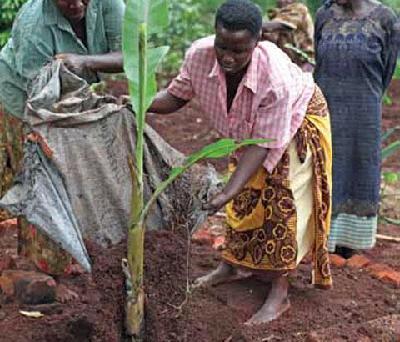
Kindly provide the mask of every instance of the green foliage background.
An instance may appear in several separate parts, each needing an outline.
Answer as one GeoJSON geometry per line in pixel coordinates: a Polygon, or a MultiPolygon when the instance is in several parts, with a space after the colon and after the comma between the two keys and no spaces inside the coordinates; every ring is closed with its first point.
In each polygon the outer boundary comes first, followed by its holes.
{"type": "Polygon", "coordinates": [[[20,8],[28,0],[1,0],[0,3],[0,47],[4,45],[7,41],[11,30],[12,24],[20,8]]]}
{"type": "MultiPolygon", "coordinates": [[[[194,40],[209,34],[213,33],[213,24],[215,9],[225,0],[168,0],[170,23],[167,29],[161,34],[157,34],[156,45],[170,45],[170,50],[164,62],[159,74],[161,80],[165,80],[177,72],[184,56],[186,50],[194,40]]],[[[0,0],[0,47],[4,45],[8,39],[12,24],[20,7],[29,0],[0,0]]],[[[274,7],[277,0],[254,0],[261,8],[265,14],[268,9],[274,7]]],[[[314,14],[316,10],[321,4],[323,0],[303,0],[314,14]]],[[[390,6],[400,13],[400,0],[383,0],[384,3],[390,6]]]]}

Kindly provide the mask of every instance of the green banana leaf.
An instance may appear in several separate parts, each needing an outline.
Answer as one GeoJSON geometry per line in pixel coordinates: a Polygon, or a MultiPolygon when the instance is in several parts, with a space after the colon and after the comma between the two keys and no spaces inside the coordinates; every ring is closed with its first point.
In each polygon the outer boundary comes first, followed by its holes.
{"type": "Polygon", "coordinates": [[[384,160],[388,158],[392,155],[399,150],[400,150],[400,140],[399,140],[390,144],[386,147],[382,149],[382,159],[384,160]]]}
{"type": "Polygon", "coordinates": [[[393,127],[389,129],[382,133],[381,139],[382,141],[383,142],[389,138],[396,130],[400,129],[400,126],[395,126],[397,127],[393,127]]]}
{"type": "Polygon", "coordinates": [[[151,207],[155,202],[158,196],[178,177],[196,163],[204,159],[212,159],[221,158],[229,155],[241,148],[245,146],[265,143],[273,141],[272,139],[247,139],[237,142],[233,139],[225,138],[207,146],[187,157],[182,166],[173,168],[170,173],[169,177],[164,182],[160,183],[151,198],[146,204],[138,223],[142,223],[151,207]]]}

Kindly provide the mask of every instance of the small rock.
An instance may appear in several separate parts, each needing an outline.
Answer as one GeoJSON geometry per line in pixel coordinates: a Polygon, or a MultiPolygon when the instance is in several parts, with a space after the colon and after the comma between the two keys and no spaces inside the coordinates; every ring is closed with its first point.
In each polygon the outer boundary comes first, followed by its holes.
{"type": "Polygon", "coordinates": [[[335,254],[329,254],[330,264],[335,267],[340,268],[346,265],[347,260],[340,256],[340,255],[335,254]]]}
{"type": "Polygon", "coordinates": [[[4,270],[0,279],[0,288],[7,297],[15,297],[20,302],[26,304],[41,304],[54,302],[56,297],[56,283],[54,279],[46,274],[31,271],[11,270],[4,270]]]}
{"type": "Polygon", "coordinates": [[[6,313],[4,311],[0,311],[0,321],[6,318],[6,313]]]}
{"type": "Polygon", "coordinates": [[[367,266],[372,262],[368,258],[362,255],[355,255],[348,259],[347,262],[347,266],[354,268],[360,269],[365,267],[367,266]]]}
{"type": "Polygon", "coordinates": [[[385,264],[381,264],[375,263],[376,264],[372,264],[367,267],[367,271],[374,277],[381,280],[387,276],[389,274],[395,272],[392,268],[385,264]]]}
{"type": "Polygon", "coordinates": [[[398,272],[393,270],[391,271],[386,273],[382,279],[385,282],[395,285],[396,287],[400,287],[400,272],[398,272]]]}

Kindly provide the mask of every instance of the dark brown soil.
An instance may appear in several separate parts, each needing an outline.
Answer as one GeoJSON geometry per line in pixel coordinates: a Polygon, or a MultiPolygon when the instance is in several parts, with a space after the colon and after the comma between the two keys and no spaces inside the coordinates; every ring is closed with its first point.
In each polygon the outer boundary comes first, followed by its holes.
{"type": "MultiPolygon", "coordinates": [[[[400,290],[374,279],[367,272],[346,268],[333,270],[335,286],[331,291],[316,290],[310,284],[310,264],[301,264],[296,273],[291,276],[291,287],[290,294],[292,309],[277,321],[256,327],[247,327],[243,324],[262,304],[269,290],[268,286],[255,278],[228,283],[209,289],[196,290],[186,295],[187,266],[187,241],[185,232],[150,231],[146,239],[146,263],[145,267],[147,300],[146,331],[149,342],[177,341],[306,341],[316,331],[320,337],[325,335],[327,342],[333,333],[339,340],[358,341],[366,336],[373,341],[381,341],[382,331],[387,321],[375,325],[370,323],[377,319],[393,318],[399,311],[400,290]]],[[[19,307],[12,303],[3,303],[0,310],[5,318],[0,323],[0,331],[7,331],[7,335],[0,335],[0,341],[50,341],[119,341],[122,337],[124,285],[120,261],[124,254],[125,247],[121,245],[103,251],[95,246],[89,247],[94,263],[93,279],[86,275],[61,280],[81,295],[80,300],[70,304],[27,308],[46,312],[45,318],[35,319],[22,317],[18,312],[19,307]]],[[[206,245],[192,244],[190,279],[206,273],[218,264],[218,253],[206,245]]],[[[379,255],[398,250],[396,245],[378,245],[373,254],[379,255]]],[[[387,341],[396,341],[391,334],[387,341]]]]}
{"type": "MultiPolygon", "coordinates": [[[[397,313],[400,308],[398,302],[400,290],[374,279],[364,271],[356,271],[346,268],[333,270],[335,285],[331,291],[316,290],[310,284],[310,264],[301,264],[296,273],[291,276],[291,287],[290,294],[292,309],[277,321],[256,327],[247,327],[243,324],[262,304],[269,290],[269,286],[254,278],[224,284],[210,289],[195,290],[186,297],[186,239],[182,235],[169,232],[151,233],[151,245],[148,245],[147,278],[148,303],[147,330],[149,341],[303,341],[315,330],[321,336],[331,328],[338,331],[340,340],[357,341],[367,336],[374,341],[380,341],[382,324],[378,327],[371,327],[370,321],[397,313]],[[340,322],[340,330],[335,326],[340,322]]],[[[207,246],[193,245],[191,278],[209,272],[217,264],[218,254],[207,246]]]]}
{"type": "MultiPolygon", "coordinates": [[[[121,259],[125,254],[125,246],[119,245],[105,250],[97,246],[88,244],[88,248],[93,262],[93,275],[70,276],[59,281],[79,294],[80,299],[69,304],[57,304],[34,306],[26,306],[0,301],[0,342],[13,342],[38,341],[42,342],[99,341],[116,342],[121,340],[123,326],[124,280],[122,276],[121,259]],[[24,317],[18,312],[22,309],[29,311],[40,311],[46,315],[39,319],[24,317]]],[[[0,242],[7,241],[8,245],[8,254],[15,255],[16,239],[14,234],[14,245],[10,244],[11,240],[9,236],[0,242]]]]}

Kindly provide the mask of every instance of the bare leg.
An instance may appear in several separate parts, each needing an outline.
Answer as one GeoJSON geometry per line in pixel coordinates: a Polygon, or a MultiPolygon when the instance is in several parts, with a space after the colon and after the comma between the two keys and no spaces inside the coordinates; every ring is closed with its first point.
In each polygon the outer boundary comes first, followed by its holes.
{"type": "MultiPolygon", "coordinates": [[[[282,272],[277,272],[273,278],[271,282],[271,289],[269,294],[264,304],[261,308],[252,318],[245,323],[248,325],[266,323],[278,318],[286,311],[290,308],[290,303],[287,297],[288,291],[288,281],[286,276],[282,275],[282,272]]],[[[268,272],[270,276],[271,272],[268,272]]]]}

